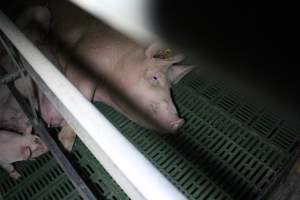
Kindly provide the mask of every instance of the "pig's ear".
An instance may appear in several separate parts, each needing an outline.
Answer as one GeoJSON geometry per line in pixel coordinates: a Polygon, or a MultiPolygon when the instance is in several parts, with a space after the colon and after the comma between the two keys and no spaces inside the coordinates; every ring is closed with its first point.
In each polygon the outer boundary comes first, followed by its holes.
{"type": "Polygon", "coordinates": [[[29,146],[22,146],[21,149],[21,154],[23,158],[23,160],[27,160],[31,158],[31,154],[32,154],[31,150],[29,146]]]}
{"type": "Polygon", "coordinates": [[[157,54],[160,49],[161,49],[159,44],[157,43],[153,43],[146,49],[145,53],[146,57],[151,59],[152,58],[157,54]]]}
{"type": "Polygon", "coordinates": [[[175,64],[180,62],[184,60],[185,58],[186,57],[182,54],[176,54],[166,59],[166,61],[172,64],[175,64]]]}
{"type": "Polygon", "coordinates": [[[187,65],[174,65],[170,67],[169,68],[167,73],[168,79],[172,84],[176,84],[177,83],[186,75],[195,68],[195,66],[187,65]]]}

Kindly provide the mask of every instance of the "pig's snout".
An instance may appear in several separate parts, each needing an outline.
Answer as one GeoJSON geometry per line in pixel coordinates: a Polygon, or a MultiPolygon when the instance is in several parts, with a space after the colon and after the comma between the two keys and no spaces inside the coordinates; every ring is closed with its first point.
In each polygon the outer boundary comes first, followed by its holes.
{"type": "Polygon", "coordinates": [[[180,119],[173,121],[169,124],[169,126],[172,131],[172,132],[176,132],[180,127],[182,127],[185,122],[185,120],[180,118],[180,119]]]}
{"type": "Polygon", "coordinates": [[[180,127],[182,127],[185,122],[185,120],[181,118],[178,117],[177,109],[176,108],[173,103],[167,100],[163,100],[158,103],[152,103],[151,106],[151,112],[155,117],[160,125],[159,125],[161,129],[156,129],[160,132],[167,133],[176,133],[180,127]]]}
{"type": "Polygon", "coordinates": [[[171,104],[168,100],[164,100],[159,103],[155,103],[151,104],[152,112],[157,113],[161,112],[165,112],[172,115],[177,115],[178,113],[177,114],[177,109],[175,107],[171,101],[171,104]]]}
{"type": "Polygon", "coordinates": [[[180,127],[182,127],[185,122],[185,120],[181,118],[178,117],[178,113],[176,108],[173,103],[173,102],[167,100],[163,100],[160,105],[163,113],[164,111],[166,115],[165,117],[168,122],[169,120],[169,123],[167,123],[168,129],[171,133],[176,133],[180,127]]]}

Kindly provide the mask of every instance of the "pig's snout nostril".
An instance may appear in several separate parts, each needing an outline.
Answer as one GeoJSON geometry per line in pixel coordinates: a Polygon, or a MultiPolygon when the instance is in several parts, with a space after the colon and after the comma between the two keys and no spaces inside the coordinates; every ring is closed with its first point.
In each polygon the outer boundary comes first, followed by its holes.
{"type": "Polygon", "coordinates": [[[170,123],[170,128],[175,131],[179,129],[185,122],[185,120],[183,119],[179,119],[170,123]]]}

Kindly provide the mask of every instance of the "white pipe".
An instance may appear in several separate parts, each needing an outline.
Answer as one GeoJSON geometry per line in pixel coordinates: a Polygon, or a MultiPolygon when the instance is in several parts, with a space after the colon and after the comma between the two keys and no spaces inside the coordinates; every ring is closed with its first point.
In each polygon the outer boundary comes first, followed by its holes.
{"type": "Polygon", "coordinates": [[[56,108],[77,133],[80,138],[103,166],[127,194],[130,198],[140,200],[146,199],[149,200],[181,200],[186,199],[146,158],[91,104],[55,67],[19,30],[0,10],[0,28],[27,61],[30,65],[26,65],[26,69],[34,80],[56,108]]]}
{"type": "Polygon", "coordinates": [[[143,44],[147,44],[154,41],[159,39],[157,37],[152,31],[149,15],[149,3],[152,1],[144,0],[69,0],[89,13],[93,15],[97,18],[104,21],[111,26],[135,40],[143,44]]]}

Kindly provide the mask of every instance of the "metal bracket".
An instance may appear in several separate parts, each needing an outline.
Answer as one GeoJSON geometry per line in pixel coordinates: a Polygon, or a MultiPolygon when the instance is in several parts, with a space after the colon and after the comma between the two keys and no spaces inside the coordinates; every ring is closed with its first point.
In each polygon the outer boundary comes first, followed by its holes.
{"type": "Polygon", "coordinates": [[[14,81],[19,78],[21,77],[21,73],[25,73],[26,73],[25,69],[21,69],[23,70],[21,72],[19,71],[14,72],[6,75],[4,76],[0,76],[0,84],[8,84],[10,82],[14,81]]]}

